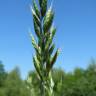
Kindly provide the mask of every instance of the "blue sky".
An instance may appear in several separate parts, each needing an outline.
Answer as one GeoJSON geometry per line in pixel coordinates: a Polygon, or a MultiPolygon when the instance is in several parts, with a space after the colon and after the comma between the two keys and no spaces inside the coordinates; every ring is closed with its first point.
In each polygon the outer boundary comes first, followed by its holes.
{"type": "MultiPolygon", "coordinates": [[[[90,62],[92,58],[96,59],[96,0],[54,0],[54,4],[55,16],[54,22],[57,28],[57,32],[54,41],[56,45],[57,48],[58,46],[61,50],[61,54],[59,56],[55,66],[63,69],[67,71],[71,71],[75,68],[77,67],[86,68],[90,62]]],[[[28,72],[34,68],[32,61],[32,55],[34,52],[34,50],[31,44],[31,40],[29,36],[28,29],[30,28],[33,34],[34,34],[32,18],[32,14],[30,10],[29,5],[31,5],[32,1],[30,0],[0,0],[0,60],[3,61],[6,70],[8,71],[12,70],[15,66],[19,67],[21,71],[22,77],[26,77],[28,72]]]]}

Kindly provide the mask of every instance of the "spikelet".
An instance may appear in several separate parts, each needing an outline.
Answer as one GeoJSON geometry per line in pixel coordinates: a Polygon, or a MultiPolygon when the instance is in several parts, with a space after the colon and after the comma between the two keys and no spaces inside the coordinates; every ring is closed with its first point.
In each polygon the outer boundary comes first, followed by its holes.
{"type": "Polygon", "coordinates": [[[53,22],[54,14],[52,10],[50,9],[49,9],[46,14],[45,18],[44,19],[44,23],[43,28],[44,32],[48,32],[50,29],[53,22]]]}
{"type": "Polygon", "coordinates": [[[47,0],[39,0],[39,2],[41,13],[42,17],[44,17],[46,13],[47,9],[47,0]]]}

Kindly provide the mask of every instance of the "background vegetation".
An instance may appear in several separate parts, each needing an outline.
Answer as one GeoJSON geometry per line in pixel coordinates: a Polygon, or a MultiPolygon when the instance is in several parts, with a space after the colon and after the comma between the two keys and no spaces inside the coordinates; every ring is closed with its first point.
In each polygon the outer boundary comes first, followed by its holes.
{"type": "MultiPolygon", "coordinates": [[[[77,68],[73,70],[75,71],[71,72],[67,72],[69,73],[64,72],[64,70],[59,69],[55,69],[52,71],[52,75],[55,83],[54,90],[54,92],[55,96],[96,96],[96,64],[93,60],[92,63],[85,69],[77,68]]],[[[40,86],[39,88],[40,83],[38,79],[35,71],[30,71],[28,75],[29,78],[30,76],[30,79],[28,80],[23,80],[20,75],[20,71],[19,68],[15,68],[9,72],[6,72],[5,68],[4,70],[4,66],[1,61],[0,64],[0,96],[40,96],[40,86]],[[29,87],[28,82],[31,82],[32,84],[32,86],[30,86],[29,87]],[[32,90],[29,90],[30,89],[32,90]]]]}

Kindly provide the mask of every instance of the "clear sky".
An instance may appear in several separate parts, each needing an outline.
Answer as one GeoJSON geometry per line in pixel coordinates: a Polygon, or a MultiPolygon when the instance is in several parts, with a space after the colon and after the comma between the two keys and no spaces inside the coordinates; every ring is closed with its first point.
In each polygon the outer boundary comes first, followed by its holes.
{"type": "MultiPolygon", "coordinates": [[[[54,22],[57,28],[57,32],[54,41],[56,45],[57,48],[58,46],[61,50],[61,54],[59,56],[55,66],[61,68],[62,68],[67,71],[71,71],[76,67],[86,68],[90,62],[91,58],[95,58],[96,60],[96,0],[54,0],[54,4],[55,16],[54,22]]],[[[32,61],[32,54],[34,53],[33,48],[31,44],[31,40],[29,36],[28,30],[29,28],[31,29],[33,34],[34,34],[32,18],[32,15],[29,6],[33,2],[30,0],[0,0],[0,59],[4,64],[7,71],[8,71],[12,70],[15,66],[19,66],[19,67],[21,71],[22,77],[26,77],[28,71],[34,69],[34,67],[32,61]]]]}

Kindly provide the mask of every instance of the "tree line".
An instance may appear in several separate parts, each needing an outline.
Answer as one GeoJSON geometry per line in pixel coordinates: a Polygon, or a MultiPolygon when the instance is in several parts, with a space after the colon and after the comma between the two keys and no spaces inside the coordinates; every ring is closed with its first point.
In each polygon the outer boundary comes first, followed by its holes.
{"type": "MultiPolygon", "coordinates": [[[[65,72],[64,70],[60,69],[55,69],[55,67],[52,71],[52,75],[54,82],[54,86],[53,91],[54,89],[54,95],[57,96],[96,96],[96,64],[94,60],[86,69],[78,68],[74,69],[74,71],[70,72],[65,72]]],[[[26,80],[23,80],[21,77],[19,68],[15,68],[9,72],[7,72],[4,68],[4,63],[3,65],[1,61],[0,64],[0,96],[41,96],[40,91],[41,93],[40,85],[40,81],[38,79],[36,71],[33,71],[35,70],[29,72],[26,80]],[[31,86],[30,84],[31,82],[31,86]]]]}

